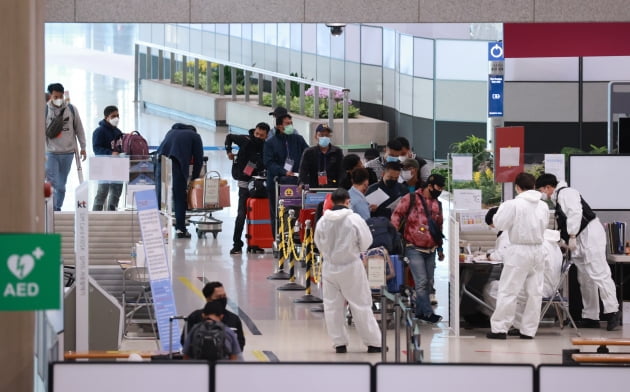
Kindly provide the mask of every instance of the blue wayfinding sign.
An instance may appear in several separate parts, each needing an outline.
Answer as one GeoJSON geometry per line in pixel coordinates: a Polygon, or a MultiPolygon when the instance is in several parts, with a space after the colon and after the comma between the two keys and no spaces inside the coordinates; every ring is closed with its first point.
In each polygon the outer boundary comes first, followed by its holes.
{"type": "Polygon", "coordinates": [[[169,317],[177,314],[168,263],[157,205],[155,190],[136,191],[135,197],[146,259],[145,263],[148,266],[156,320],[162,349],[166,351],[179,351],[181,347],[179,336],[179,328],[173,328],[171,338],[168,338],[169,324],[169,317]],[[169,346],[169,340],[173,341],[173,347],[169,346]]]}
{"type": "Polygon", "coordinates": [[[503,61],[504,59],[503,42],[488,42],[488,61],[503,61]]]}
{"type": "Polygon", "coordinates": [[[489,82],[488,84],[489,88],[488,111],[488,117],[503,117],[503,89],[504,81],[503,76],[499,75],[490,75],[489,78],[489,82]]]}

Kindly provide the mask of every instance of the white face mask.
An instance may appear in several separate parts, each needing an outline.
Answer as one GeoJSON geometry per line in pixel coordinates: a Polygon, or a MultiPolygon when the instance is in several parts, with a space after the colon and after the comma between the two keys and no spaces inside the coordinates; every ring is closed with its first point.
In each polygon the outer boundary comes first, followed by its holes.
{"type": "Polygon", "coordinates": [[[545,201],[549,200],[549,198],[547,194],[545,193],[541,193],[541,200],[545,201]]]}
{"type": "Polygon", "coordinates": [[[118,127],[117,126],[119,122],[119,118],[115,117],[116,118],[112,118],[107,121],[114,127],[118,127]]]}
{"type": "Polygon", "coordinates": [[[58,98],[60,99],[55,99],[52,101],[53,105],[57,106],[61,106],[63,103],[64,102],[62,98],[58,98]]]}
{"type": "Polygon", "coordinates": [[[412,172],[409,170],[404,170],[401,172],[401,176],[402,180],[407,181],[411,179],[412,177],[412,172]]]}

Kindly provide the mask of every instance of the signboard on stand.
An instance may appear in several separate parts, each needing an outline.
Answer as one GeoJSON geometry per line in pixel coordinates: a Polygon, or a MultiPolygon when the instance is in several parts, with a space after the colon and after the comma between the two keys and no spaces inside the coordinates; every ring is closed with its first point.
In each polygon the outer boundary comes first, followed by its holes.
{"type": "Polygon", "coordinates": [[[524,126],[514,126],[512,127],[497,127],[495,130],[495,149],[494,153],[495,159],[495,182],[508,183],[514,182],[516,175],[524,170],[524,126]]]}

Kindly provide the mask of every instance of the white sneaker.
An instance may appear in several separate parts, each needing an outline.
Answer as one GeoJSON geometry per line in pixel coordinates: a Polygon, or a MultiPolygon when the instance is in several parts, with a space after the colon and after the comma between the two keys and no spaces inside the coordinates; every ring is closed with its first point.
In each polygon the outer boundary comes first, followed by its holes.
{"type": "Polygon", "coordinates": [[[438,303],[437,299],[435,295],[436,294],[431,293],[430,296],[430,304],[433,306],[437,305],[438,303]]]}

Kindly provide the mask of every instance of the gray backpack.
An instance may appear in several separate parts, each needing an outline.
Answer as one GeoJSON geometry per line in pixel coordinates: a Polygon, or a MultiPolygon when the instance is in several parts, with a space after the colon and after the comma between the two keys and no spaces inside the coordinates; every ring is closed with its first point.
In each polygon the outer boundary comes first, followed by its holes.
{"type": "Polygon", "coordinates": [[[210,320],[206,320],[194,326],[191,332],[191,340],[190,344],[192,357],[193,359],[206,360],[214,362],[218,360],[226,359],[229,353],[226,353],[225,344],[226,334],[224,324],[218,321],[210,320]]]}

